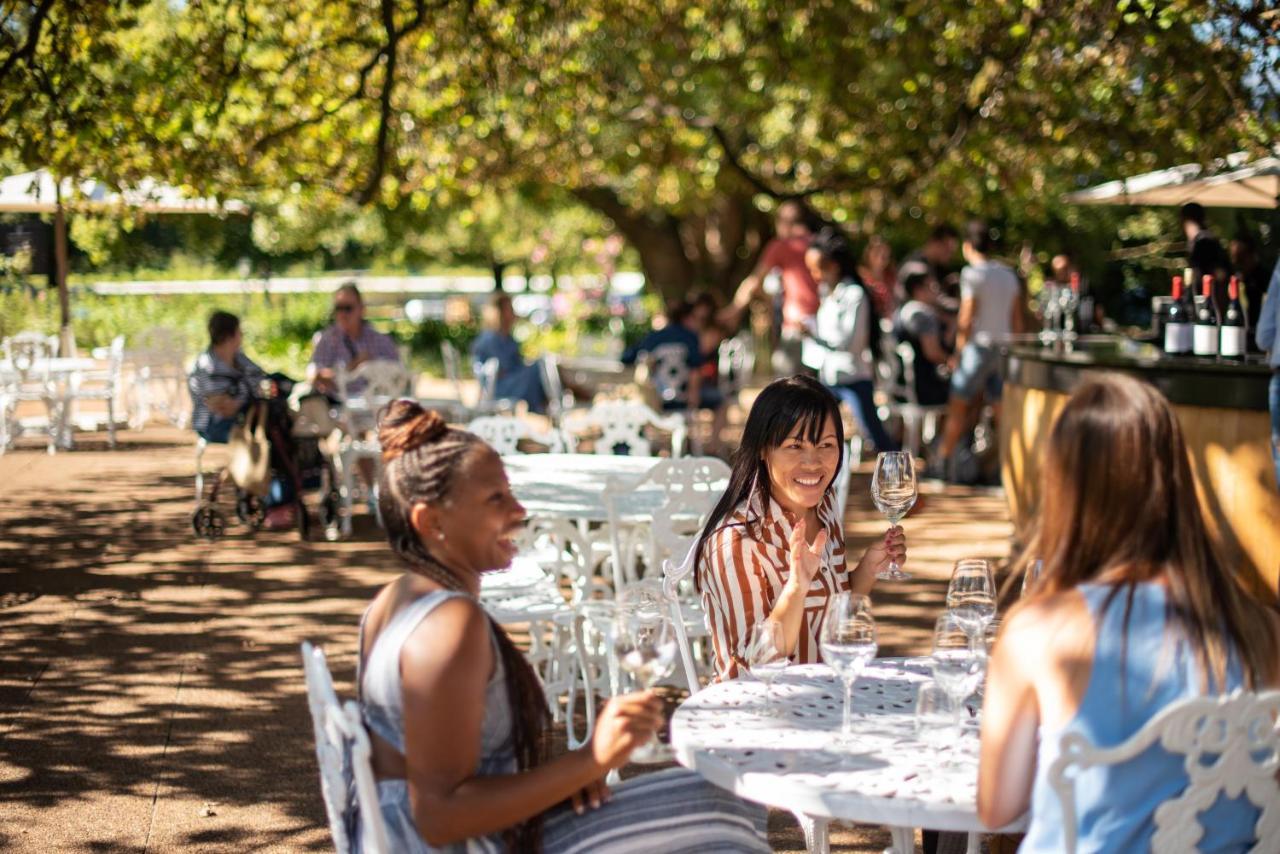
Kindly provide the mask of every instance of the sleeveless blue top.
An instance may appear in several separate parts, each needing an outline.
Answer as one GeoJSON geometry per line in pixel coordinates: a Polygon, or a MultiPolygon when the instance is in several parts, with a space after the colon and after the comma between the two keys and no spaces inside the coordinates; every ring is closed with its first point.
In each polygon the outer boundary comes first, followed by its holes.
{"type": "MultiPolygon", "coordinates": [[[[406,606],[392,617],[376,639],[367,660],[357,674],[360,706],[365,726],[404,755],[404,714],[400,667],[400,653],[406,641],[423,620],[437,607],[451,598],[473,598],[464,593],[439,590],[428,593],[406,606]]],[[[518,770],[513,743],[513,717],[507,695],[504,666],[493,634],[494,672],[487,686],[481,732],[480,754],[474,776],[509,774],[518,770]]],[[[506,848],[500,833],[441,848],[432,848],[424,842],[413,820],[407,784],[405,780],[381,780],[377,783],[379,800],[392,851],[413,854],[500,852],[506,848]]],[[[361,832],[353,833],[354,850],[361,851],[361,832]]],[[[360,630],[361,660],[363,660],[364,620],[362,616],[360,630]]]]}
{"type": "MultiPolygon", "coordinates": [[[[1058,730],[1041,726],[1029,828],[1019,854],[1056,854],[1064,850],[1063,815],[1059,798],[1049,782],[1048,770],[1058,756],[1060,739],[1064,733],[1081,733],[1096,747],[1115,747],[1128,739],[1163,708],[1181,699],[1199,696],[1201,672],[1191,645],[1168,624],[1166,593],[1159,583],[1137,584],[1127,626],[1125,620],[1127,593],[1121,589],[1107,607],[1106,599],[1114,588],[1102,585],[1079,586],[1095,619],[1097,636],[1090,681],[1076,715],[1058,730]]],[[[1078,770],[1074,783],[1078,852],[1150,852],[1155,809],[1164,801],[1179,795],[1189,783],[1182,756],[1169,753],[1157,744],[1125,763],[1078,770]]],[[[1198,844],[1201,852],[1245,852],[1251,847],[1259,811],[1243,797],[1233,800],[1220,796],[1213,806],[1198,816],[1205,833],[1198,844]]],[[[1231,655],[1224,694],[1243,686],[1242,672],[1238,658],[1231,655]]]]}

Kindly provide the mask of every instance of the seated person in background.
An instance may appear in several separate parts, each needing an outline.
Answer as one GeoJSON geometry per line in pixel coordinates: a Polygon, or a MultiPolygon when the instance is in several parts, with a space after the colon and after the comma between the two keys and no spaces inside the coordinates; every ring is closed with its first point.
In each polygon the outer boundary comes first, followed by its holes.
{"type": "Polygon", "coordinates": [[[842,527],[834,485],[845,448],[839,403],[827,388],[811,377],[799,375],[770,382],[754,401],[734,456],[728,488],[713,510],[693,552],[695,584],[701,595],[712,640],[717,680],[737,678],[745,668],[745,657],[754,625],[767,621],[781,623],[787,656],[796,664],[820,663],[819,631],[830,597],[848,591],[868,595],[879,573],[893,560],[901,564],[907,555],[902,527],[891,527],[881,540],[867,549],[853,568],[846,564],[842,527]]]}
{"type": "MultiPolygon", "coordinates": [[[[663,724],[663,702],[651,691],[615,696],[604,704],[587,745],[551,756],[550,716],[540,679],[518,647],[478,602],[482,575],[509,566],[527,514],[512,494],[498,453],[471,433],[447,427],[440,415],[399,399],[391,404],[378,429],[384,461],[380,505],[388,539],[404,571],[377,593],[361,619],[359,633],[359,701],[363,722],[369,730],[380,811],[387,827],[389,850],[402,854],[449,852],[690,851],[767,852],[765,811],[679,767],[629,778],[610,793],[605,775],[627,763],[633,751],[663,724]]],[[[363,835],[359,816],[354,836],[363,835]]]]}
{"type": "Polygon", "coordinates": [[[243,335],[238,318],[228,312],[216,311],[210,317],[207,325],[210,341],[208,349],[197,358],[187,381],[193,404],[192,428],[210,443],[226,444],[239,415],[259,393],[260,384],[268,378],[264,371],[241,352],[243,335]]]}
{"type": "Polygon", "coordinates": [[[871,439],[878,451],[888,452],[900,449],[882,425],[874,399],[874,366],[879,359],[882,333],[879,314],[871,290],[859,279],[850,243],[834,228],[826,227],[815,237],[806,255],[811,274],[823,287],[825,294],[803,348],[804,364],[818,373],[820,379],[849,408],[863,435],[871,439]]]}
{"type": "Polygon", "coordinates": [[[940,295],[938,285],[925,265],[912,261],[902,268],[901,277],[907,300],[900,309],[894,323],[894,332],[898,340],[909,345],[914,353],[915,394],[919,404],[925,406],[944,405],[949,395],[949,380],[942,377],[939,370],[947,364],[950,354],[945,344],[945,322],[937,306],[940,295]]]}
{"type": "MultiPolygon", "coordinates": [[[[315,391],[335,399],[337,393],[336,372],[340,367],[351,372],[364,362],[378,360],[401,362],[396,342],[389,335],[376,331],[365,319],[365,309],[361,294],[354,283],[348,282],[338,288],[333,297],[333,323],[313,338],[313,352],[306,371],[315,391]]],[[[348,385],[348,390],[356,394],[364,387],[365,381],[357,378],[348,385]]]]}
{"type": "MultiPolygon", "coordinates": [[[[979,817],[989,827],[1003,826],[1030,809],[1030,824],[1020,852],[1065,851],[1063,809],[1048,777],[1065,734],[1079,734],[1097,748],[1113,748],[1129,739],[1164,708],[1185,698],[1270,689],[1280,684],[1280,619],[1275,610],[1250,598],[1233,567],[1225,565],[1205,527],[1181,428],[1169,404],[1152,385],[1117,373],[1085,381],[1070,398],[1052,430],[1043,465],[1040,524],[1025,554],[1044,561],[1034,588],[1007,615],[989,663],[981,728],[981,750],[977,804],[979,817]]],[[[1181,794],[1189,782],[1183,756],[1169,753],[1157,744],[1132,759],[1112,766],[1079,769],[1074,786],[1078,851],[1117,852],[1152,851],[1155,807],[1181,794]]],[[[1223,797],[1197,817],[1204,832],[1198,851],[1250,850],[1259,813],[1247,800],[1223,797]]]]}
{"type": "Polygon", "coordinates": [[[499,360],[494,392],[495,399],[524,400],[531,412],[542,414],[546,412],[547,398],[541,361],[526,363],[521,355],[519,345],[512,335],[515,325],[516,317],[510,297],[505,294],[497,294],[491,298],[482,313],[483,330],[472,343],[471,352],[475,374],[479,378],[483,365],[493,358],[499,360]]]}
{"type": "MultiPolygon", "coordinates": [[[[243,335],[238,318],[228,312],[216,311],[210,317],[207,325],[210,341],[208,349],[197,358],[188,379],[188,386],[193,405],[192,428],[209,443],[226,444],[241,414],[254,400],[265,397],[261,389],[261,383],[274,381],[241,351],[243,335]]],[[[273,478],[270,492],[265,501],[268,511],[265,526],[270,530],[285,530],[294,524],[293,488],[284,478],[273,478]]]]}
{"type": "Polygon", "coordinates": [[[646,354],[658,354],[660,348],[669,347],[680,353],[688,377],[682,389],[677,385],[665,386],[663,377],[653,376],[664,411],[679,411],[703,409],[718,411],[723,401],[717,386],[704,383],[702,368],[708,358],[704,354],[701,336],[709,319],[709,312],[697,300],[676,302],[667,312],[667,323],[661,328],[650,332],[637,344],[624,351],[620,361],[631,366],[646,354]]]}

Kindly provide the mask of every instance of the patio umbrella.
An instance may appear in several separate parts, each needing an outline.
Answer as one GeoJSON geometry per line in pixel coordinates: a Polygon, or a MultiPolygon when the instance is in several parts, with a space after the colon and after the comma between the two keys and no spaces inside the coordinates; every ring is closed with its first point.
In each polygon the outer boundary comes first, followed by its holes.
{"type": "Polygon", "coordinates": [[[55,277],[59,293],[63,344],[70,345],[70,318],[67,282],[67,250],[66,211],[101,212],[130,210],[156,214],[195,214],[248,213],[248,206],[238,201],[219,202],[213,199],[188,197],[181,189],[145,179],[135,187],[117,191],[102,182],[93,180],[77,181],[66,179],[58,180],[45,169],[0,178],[0,212],[41,213],[54,214],[55,277]]]}
{"type": "Polygon", "coordinates": [[[1280,153],[1250,161],[1247,154],[1239,152],[1214,162],[1208,170],[1198,164],[1187,164],[1106,183],[1065,195],[1062,200],[1070,204],[1179,206],[1193,201],[1207,207],[1280,209],[1280,153]]]}

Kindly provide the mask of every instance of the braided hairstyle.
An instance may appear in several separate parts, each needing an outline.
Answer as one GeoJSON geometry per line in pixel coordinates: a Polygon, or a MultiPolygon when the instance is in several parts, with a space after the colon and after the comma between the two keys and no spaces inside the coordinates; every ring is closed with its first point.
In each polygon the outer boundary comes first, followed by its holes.
{"type": "MultiPolygon", "coordinates": [[[[464,590],[462,580],[431,554],[410,522],[412,508],[419,503],[435,504],[447,500],[456,476],[469,454],[487,446],[472,433],[448,427],[441,415],[408,399],[391,402],[380,420],[378,433],[383,452],[383,469],[379,485],[379,507],[392,550],[415,572],[450,590],[464,590]]],[[[490,619],[503,665],[508,699],[514,712],[513,742],[519,769],[528,770],[544,760],[549,712],[538,676],[504,630],[490,619]]],[[[509,850],[522,852],[540,850],[541,816],[537,816],[504,832],[509,850]]]]}

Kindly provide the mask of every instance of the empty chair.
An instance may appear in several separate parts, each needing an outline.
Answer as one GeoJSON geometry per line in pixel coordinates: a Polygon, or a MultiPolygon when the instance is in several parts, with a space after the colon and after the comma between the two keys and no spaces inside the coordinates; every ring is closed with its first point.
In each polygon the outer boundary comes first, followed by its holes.
{"type": "Polygon", "coordinates": [[[81,401],[104,401],[106,409],[106,424],[110,447],[116,448],[116,414],[121,392],[121,377],[125,353],[125,337],[121,335],[114,338],[106,353],[108,365],[102,370],[78,371],[70,376],[65,388],[61,392],[65,411],[62,420],[63,435],[60,440],[64,446],[70,444],[70,431],[77,422],[75,408],[81,401]]]}
{"type": "Polygon", "coordinates": [[[571,412],[564,420],[563,431],[576,439],[582,432],[599,431],[601,435],[594,442],[595,454],[619,454],[646,456],[651,454],[652,444],[644,434],[646,426],[670,432],[672,437],[672,457],[681,457],[686,444],[687,426],[683,415],[660,416],[641,402],[625,401],[600,401],[587,410],[571,412]]]}
{"type": "Polygon", "coordinates": [[[6,446],[24,432],[41,431],[47,435],[47,453],[54,454],[61,436],[61,421],[64,411],[62,398],[52,378],[51,362],[58,354],[58,337],[27,331],[3,340],[4,368],[4,405],[2,413],[6,422],[3,430],[6,446]],[[23,403],[42,403],[46,413],[44,417],[21,418],[19,410],[23,403]]]}
{"type": "Polygon", "coordinates": [[[190,416],[189,399],[187,392],[187,349],[182,337],[177,331],[163,327],[152,327],[134,337],[131,348],[126,352],[125,360],[132,368],[132,376],[129,424],[135,430],[142,429],[150,419],[153,407],[159,409],[173,425],[182,428],[186,426],[190,416]]]}
{"type": "Polygon", "coordinates": [[[360,849],[371,854],[392,854],[388,842],[371,765],[371,746],[362,722],[358,706],[352,701],[340,706],[323,651],[304,641],[301,646],[309,705],[312,717],[323,798],[336,851],[342,854],[354,850],[355,808],[359,811],[361,836],[360,849]],[[350,796],[353,789],[355,797],[353,802],[350,796]]]}
{"type": "Polygon", "coordinates": [[[518,453],[519,442],[523,440],[545,446],[552,453],[567,452],[569,448],[562,434],[557,430],[538,431],[523,419],[511,416],[482,416],[471,421],[467,426],[467,430],[477,435],[502,455],[518,453]]]}

